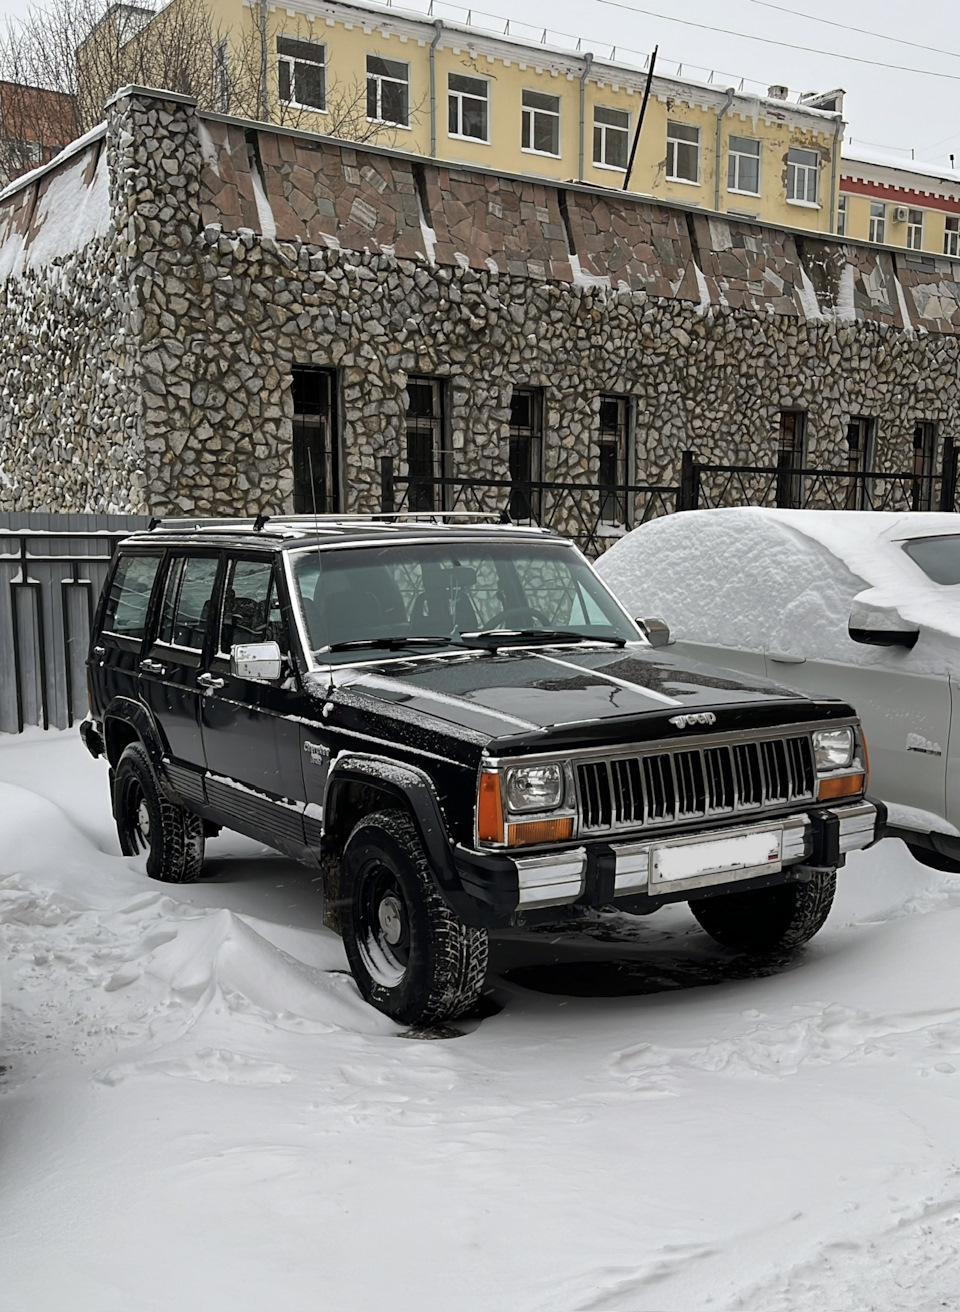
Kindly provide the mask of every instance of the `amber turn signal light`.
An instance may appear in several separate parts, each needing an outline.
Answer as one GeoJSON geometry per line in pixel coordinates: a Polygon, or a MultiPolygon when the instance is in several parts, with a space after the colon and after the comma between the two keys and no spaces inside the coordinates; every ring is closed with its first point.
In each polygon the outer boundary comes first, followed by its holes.
{"type": "Polygon", "coordinates": [[[480,841],[503,843],[504,839],[504,827],[499,774],[483,772],[480,776],[478,802],[478,837],[480,841]]]}
{"type": "Polygon", "coordinates": [[[510,824],[508,828],[508,845],[512,846],[569,840],[573,834],[573,817],[566,817],[550,820],[542,820],[510,824]]]}
{"type": "Polygon", "coordinates": [[[819,784],[818,793],[818,800],[825,800],[859,794],[865,789],[865,774],[854,774],[839,777],[822,779],[819,784]]]}

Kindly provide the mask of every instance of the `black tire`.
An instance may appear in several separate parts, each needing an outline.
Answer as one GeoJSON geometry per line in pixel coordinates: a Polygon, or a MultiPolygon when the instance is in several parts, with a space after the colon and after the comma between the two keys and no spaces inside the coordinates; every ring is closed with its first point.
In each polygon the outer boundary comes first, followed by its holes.
{"type": "Polygon", "coordinates": [[[126,856],[146,854],[146,871],[149,877],[163,882],[186,883],[196,881],[200,876],[204,853],[204,823],[202,819],[171,801],[163,794],[147,752],[141,743],[132,743],[125,748],[117,765],[114,783],[114,811],[121,848],[126,856]]]}
{"type": "Polygon", "coordinates": [[[363,997],[378,1009],[402,1024],[425,1026],[457,1018],[472,1007],[479,997],[488,963],[488,937],[485,930],[468,927],[447,907],[437,889],[423,848],[410,818],[399,810],[373,813],[356,824],[344,847],[341,868],[340,904],[343,941],[352,972],[363,997]]]}
{"type": "Polygon", "coordinates": [[[960,861],[951,857],[915,844],[906,843],[908,849],[915,860],[930,868],[940,871],[951,873],[960,873],[960,861]]]}
{"type": "Polygon", "coordinates": [[[722,946],[746,952],[761,954],[790,951],[808,942],[825,923],[833,902],[837,876],[832,872],[816,872],[808,882],[791,882],[765,889],[728,894],[690,901],[690,909],[704,930],[722,946]]]}

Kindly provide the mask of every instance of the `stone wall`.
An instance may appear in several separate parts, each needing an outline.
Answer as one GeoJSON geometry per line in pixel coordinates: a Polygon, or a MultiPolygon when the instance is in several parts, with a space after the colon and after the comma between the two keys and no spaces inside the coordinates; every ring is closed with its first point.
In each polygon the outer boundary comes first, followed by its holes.
{"type": "MultiPolygon", "coordinates": [[[[79,248],[8,272],[0,296],[0,322],[30,365],[29,377],[0,361],[0,508],[239,513],[290,506],[292,370],[298,364],[338,369],[347,508],[377,509],[380,456],[392,454],[402,475],[405,387],[409,373],[448,377],[455,470],[458,475],[507,478],[509,402],[513,386],[542,386],[545,400],[544,477],[558,481],[596,478],[599,394],[629,394],[634,400],[637,483],[673,484],[686,447],[705,459],[772,464],[781,409],[806,409],[809,463],[842,467],[848,416],[877,417],[877,467],[909,469],[914,425],[921,419],[960,439],[960,268],[958,262],[817,238],[606,192],[443,166],[416,157],[205,115],[183,98],[128,89],[110,105],[104,159],[110,182],[109,225],[79,248]]],[[[48,175],[0,197],[0,221],[22,231],[31,189],[49,187],[48,175]]],[[[0,273],[13,240],[0,226],[0,273]]]]}

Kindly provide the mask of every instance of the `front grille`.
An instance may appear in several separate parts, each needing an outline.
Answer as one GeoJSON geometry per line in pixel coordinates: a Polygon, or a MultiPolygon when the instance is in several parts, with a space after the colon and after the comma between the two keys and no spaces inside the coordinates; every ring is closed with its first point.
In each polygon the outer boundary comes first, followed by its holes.
{"type": "Polygon", "coordinates": [[[813,799],[816,775],[809,734],[782,738],[731,743],[602,761],[578,763],[576,769],[580,801],[581,831],[618,829],[665,825],[701,818],[757,812],[813,799]]]}

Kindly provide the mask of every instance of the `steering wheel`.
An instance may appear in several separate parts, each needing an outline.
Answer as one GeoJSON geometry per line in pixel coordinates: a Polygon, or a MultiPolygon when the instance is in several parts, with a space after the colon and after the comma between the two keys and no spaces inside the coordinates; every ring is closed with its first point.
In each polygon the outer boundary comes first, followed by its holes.
{"type": "Polygon", "coordinates": [[[550,628],[550,622],[544,613],[537,608],[520,605],[507,608],[503,610],[489,622],[488,627],[492,629],[502,628],[515,629],[531,628],[539,624],[546,628],[550,628]]]}

